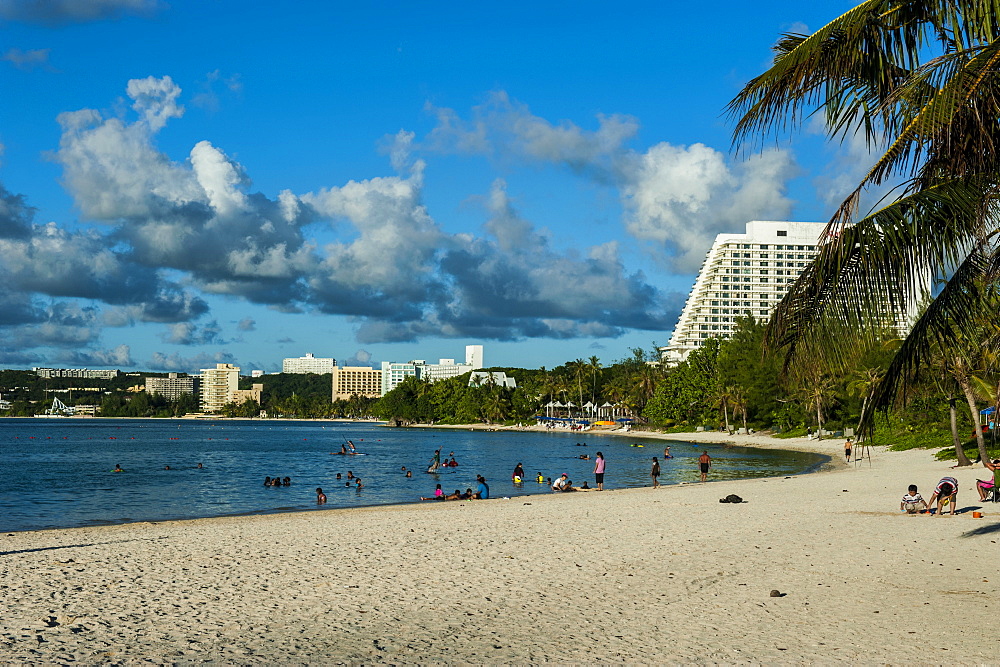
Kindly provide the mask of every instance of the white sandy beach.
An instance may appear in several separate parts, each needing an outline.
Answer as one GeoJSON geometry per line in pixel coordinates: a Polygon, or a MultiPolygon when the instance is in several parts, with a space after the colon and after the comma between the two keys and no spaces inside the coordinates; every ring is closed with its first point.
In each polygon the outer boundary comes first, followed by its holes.
{"type": "MultiPolygon", "coordinates": [[[[952,470],[925,451],[887,452],[878,449],[871,461],[796,477],[504,499],[4,534],[0,538],[0,661],[18,663],[327,663],[754,662],[966,663],[995,663],[999,578],[1000,505],[981,506],[972,487],[983,468],[952,470]],[[928,497],[939,477],[953,473],[961,483],[958,517],[906,516],[898,511],[899,497],[912,482],[928,497]],[[719,504],[718,499],[732,492],[745,498],[744,505],[719,504]],[[972,508],[983,509],[985,518],[972,519],[972,508]]],[[[842,441],[787,441],[755,436],[724,438],[742,444],[825,451],[840,462],[842,441]]],[[[696,439],[718,440],[718,434],[695,434],[696,439]]]]}

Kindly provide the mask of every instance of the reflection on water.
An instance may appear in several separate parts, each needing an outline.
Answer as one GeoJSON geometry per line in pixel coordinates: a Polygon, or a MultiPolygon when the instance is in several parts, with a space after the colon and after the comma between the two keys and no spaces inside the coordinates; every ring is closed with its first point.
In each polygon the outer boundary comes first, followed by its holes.
{"type": "Polygon", "coordinates": [[[661,457],[661,485],[698,480],[696,458],[704,448],[714,457],[713,480],[803,473],[828,459],[817,454],[670,442],[673,459],[663,460],[663,441],[598,436],[584,433],[476,432],[462,430],[390,429],[379,425],[330,422],[59,419],[0,419],[0,460],[6,473],[0,494],[0,530],[19,530],[315,509],[315,487],[322,487],[328,498],[326,508],[405,503],[430,494],[439,482],[446,492],[474,487],[477,473],[487,477],[493,497],[548,493],[548,485],[533,481],[539,471],[547,478],[566,472],[577,486],[586,480],[593,486],[593,461],[579,458],[601,450],[608,462],[605,486],[609,489],[650,485],[651,457],[661,457]],[[425,473],[435,448],[456,458],[460,466],[425,473]],[[365,456],[330,455],[349,437],[365,456]],[[350,471],[364,480],[360,491],[335,478],[350,471]],[[266,477],[292,477],[291,487],[263,487],[266,477]],[[518,486],[511,482],[511,470],[521,461],[528,479],[518,486]],[[406,478],[403,467],[413,471],[413,478],[406,478]],[[111,472],[118,463],[125,472],[111,472]]]}

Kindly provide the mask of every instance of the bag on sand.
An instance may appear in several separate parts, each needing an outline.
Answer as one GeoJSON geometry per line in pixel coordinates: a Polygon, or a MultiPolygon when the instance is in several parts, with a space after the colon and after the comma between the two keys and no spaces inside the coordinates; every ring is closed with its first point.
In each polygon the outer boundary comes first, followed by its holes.
{"type": "Polygon", "coordinates": [[[734,503],[738,504],[743,502],[743,499],[739,496],[734,494],[730,494],[724,498],[721,498],[719,502],[722,503],[734,503]]]}

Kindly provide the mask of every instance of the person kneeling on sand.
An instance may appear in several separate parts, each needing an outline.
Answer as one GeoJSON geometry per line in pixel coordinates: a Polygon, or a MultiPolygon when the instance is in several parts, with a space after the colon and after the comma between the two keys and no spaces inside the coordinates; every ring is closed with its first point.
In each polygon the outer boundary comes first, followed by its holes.
{"type": "Polygon", "coordinates": [[[563,473],[551,486],[552,491],[562,492],[567,490],[567,487],[571,484],[566,473],[563,473]]]}
{"type": "Polygon", "coordinates": [[[910,514],[915,514],[928,508],[927,504],[920,494],[916,485],[909,485],[907,493],[902,498],[900,504],[900,510],[910,514]]]}
{"type": "Polygon", "coordinates": [[[937,501],[937,516],[943,515],[945,508],[950,505],[950,513],[954,517],[958,490],[958,481],[953,477],[945,477],[940,480],[928,502],[928,508],[932,511],[937,501]]]}

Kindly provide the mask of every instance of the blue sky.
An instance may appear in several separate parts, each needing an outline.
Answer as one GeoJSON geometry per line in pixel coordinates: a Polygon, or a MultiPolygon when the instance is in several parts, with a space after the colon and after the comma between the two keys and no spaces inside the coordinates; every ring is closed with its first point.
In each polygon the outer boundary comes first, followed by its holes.
{"type": "Polygon", "coordinates": [[[716,233],[739,232],[750,219],[824,220],[865,161],[862,145],[826,146],[815,123],[753,155],[733,155],[724,107],[746,81],[768,66],[771,46],[782,32],[815,30],[852,3],[721,2],[709,13],[696,3],[373,3],[114,0],[0,0],[0,147],[0,367],[71,366],[192,372],[220,361],[277,372],[283,358],[312,353],[349,363],[463,357],[465,344],[483,343],[487,364],[534,368],[597,355],[605,364],[629,355],[629,348],[666,344],[698,267],[716,233]]]}

